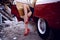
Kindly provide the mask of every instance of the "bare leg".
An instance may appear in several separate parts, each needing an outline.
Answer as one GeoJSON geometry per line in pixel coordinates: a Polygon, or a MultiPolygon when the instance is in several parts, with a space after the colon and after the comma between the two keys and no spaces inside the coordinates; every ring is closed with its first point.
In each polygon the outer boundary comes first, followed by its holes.
{"type": "Polygon", "coordinates": [[[32,12],[29,12],[28,15],[29,18],[32,14],[32,12]]]}
{"type": "Polygon", "coordinates": [[[25,36],[28,35],[29,31],[28,26],[28,15],[27,10],[28,12],[27,7],[24,3],[24,13],[25,13],[24,17],[25,29],[25,33],[24,34],[25,36]]]}

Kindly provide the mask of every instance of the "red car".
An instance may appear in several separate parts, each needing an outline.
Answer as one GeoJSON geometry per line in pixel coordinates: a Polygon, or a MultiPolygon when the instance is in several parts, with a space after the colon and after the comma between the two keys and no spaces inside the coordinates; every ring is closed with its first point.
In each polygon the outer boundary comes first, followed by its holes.
{"type": "Polygon", "coordinates": [[[49,32],[49,28],[56,30],[59,30],[60,28],[60,1],[56,0],[52,2],[47,2],[41,3],[39,4],[38,2],[34,9],[34,13],[33,16],[38,18],[37,24],[37,28],[38,32],[42,38],[46,38],[48,36],[49,32]]]}
{"type": "MultiPolygon", "coordinates": [[[[46,38],[48,36],[49,32],[49,28],[58,29],[56,30],[60,29],[60,1],[58,0],[54,0],[56,1],[50,1],[44,2],[46,1],[42,2],[41,0],[41,3],[37,2],[39,3],[36,3],[34,10],[33,18],[34,20],[37,24],[37,29],[39,34],[42,38],[46,38]]],[[[12,13],[17,16],[17,19],[20,20],[21,20],[19,14],[17,14],[18,12],[16,8],[16,6],[12,6],[11,9],[12,9],[12,13]]]]}

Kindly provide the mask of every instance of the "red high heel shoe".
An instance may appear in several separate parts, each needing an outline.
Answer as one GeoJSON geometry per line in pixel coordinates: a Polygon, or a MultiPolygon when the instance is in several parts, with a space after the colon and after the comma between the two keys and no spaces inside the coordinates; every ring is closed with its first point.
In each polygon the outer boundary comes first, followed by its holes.
{"type": "Polygon", "coordinates": [[[30,30],[31,29],[26,29],[24,33],[24,36],[27,36],[29,34],[30,30]]]}

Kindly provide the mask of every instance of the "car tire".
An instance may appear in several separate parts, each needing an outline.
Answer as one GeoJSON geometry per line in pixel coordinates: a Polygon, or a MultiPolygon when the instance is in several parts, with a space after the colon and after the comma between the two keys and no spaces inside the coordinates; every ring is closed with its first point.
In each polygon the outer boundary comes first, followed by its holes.
{"type": "Polygon", "coordinates": [[[40,37],[44,39],[48,38],[50,30],[48,26],[48,25],[47,21],[41,18],[39,18],[37,22],[37,31],[40,37]]]}

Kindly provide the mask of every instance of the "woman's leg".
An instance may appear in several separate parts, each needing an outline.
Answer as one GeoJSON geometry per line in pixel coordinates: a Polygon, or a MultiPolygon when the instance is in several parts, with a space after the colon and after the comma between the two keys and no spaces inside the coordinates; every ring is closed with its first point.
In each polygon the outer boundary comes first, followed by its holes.
{"type": "Polygon", "coordinates": [[[32,12],[29,12],[27,16],[30,17],[32,14],[32,12]]]}
{"type": "Polygon", "coordinates": [[[25,36],[28,35],[29,31],[28,24],[28,11],[27,6],[28,5],[24,4],[24,13],[25,13],[24,17],[25,29],[25,33],[24,34],[25,36]]]}

